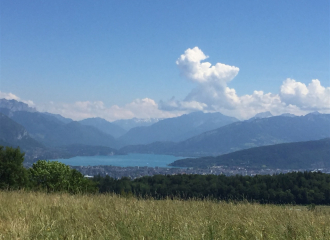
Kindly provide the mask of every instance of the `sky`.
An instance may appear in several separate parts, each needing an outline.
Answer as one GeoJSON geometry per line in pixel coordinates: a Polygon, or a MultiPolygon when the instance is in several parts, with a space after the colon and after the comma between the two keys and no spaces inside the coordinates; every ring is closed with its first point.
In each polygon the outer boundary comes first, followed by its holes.
{"type": "Polygon", "coordinates": [[[77,120],[92,117],[101,117],[110,121],[133,118],[169,118],[195,111],[218,112],[241,119],[247,119],[258,113],[268,111],[275,115],[289,112],[298,115],[314,111],[330,113],[330,2],[326,0],[313,0],[287,1],[278,0],[264,1],[260,0],[164,1],[145,0],[137,1],[108,1],[66,0],[48,1],[0,0],[0,98],[14,99],[25,102],[39,110],[59,114],[77,120]]]}

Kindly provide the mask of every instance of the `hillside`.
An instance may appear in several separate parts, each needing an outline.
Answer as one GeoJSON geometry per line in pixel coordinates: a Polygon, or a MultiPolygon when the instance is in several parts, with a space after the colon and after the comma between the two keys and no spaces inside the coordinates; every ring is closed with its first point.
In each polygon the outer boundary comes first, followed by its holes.
{"type": "Polygon", "coordinates": [[[32,138],[30,136],[24,127],[12,120],[8,117],[1,113],[0,114],[0,145],[5,146],[19,147],[24,150],[34,148],[43,148],[43,145],[38,142],[32,138]]]}
{"type": "Polygon", "coordinates": [[[303,142],[287,143],[268,146],[256,147],[214,157],[192,158],[178,160],[169,165],[171,166],[205,168],[215,166],[241,166],[253,168],[269,168],[292,169],[304,169],[330,167],[330,138],[320,140],[303,142]]]}
{"type": "Polygon", "coordinates": [[[156,149],[153,144],[145,145],[128,146],[121,149],[122,152],[169,154],[179,156],[214,156],[236,151],[253,147],[270,145],[284,143],[303,141],[317,140],[330,137],[330,114],[318,114],[312,113],[304,116],[289,117],[285,116],[280,116],[258,119],[250,121],[236,122],[211,131],[206,132],[181,142],[172,144],[166,143],[158,143],[156,149]]]}
{"type": "Polygon", "coordinates": [[[200,134],[206,131],[212,130],[234,122],[238,122],[238,119],[231,117],[226,116],[220,113],[213,113],[193,112],[195,113],[186,114],[179,117],[165,119],[158,122],[150,126],[133,128],[120,138],[123,142],[130,145],[141,144],[146,144],[158,141],[170,141],[177,142],[185,140],[189,138],[200,134]]]}
{"type": "Polygon", "coordinates": [[[106,134],[91,126],[86,126],[74,121],[67,123],[67,124],[60,120],[56,117],[51,115],[38,112],[33,112],[17,111],[12,113],[11,119],[25,127],[25,128],[31,136],[38,141],[49,147],[53,147],[73,144],[98,145],[112,147],[116,147],[116,142],[114,138],[110,135],[106,134]]]}
{"type": "Polygon", "coordinates": [[[106,134],[91,126],[86,126],[82,125],[78,122],[72,122],[67,124],[58,126],[45,135],[44,142],[49,146],[59,146],[75,144],[80,144],[96,146],[116,147],[116,140],[110,135],[106,134]]]}

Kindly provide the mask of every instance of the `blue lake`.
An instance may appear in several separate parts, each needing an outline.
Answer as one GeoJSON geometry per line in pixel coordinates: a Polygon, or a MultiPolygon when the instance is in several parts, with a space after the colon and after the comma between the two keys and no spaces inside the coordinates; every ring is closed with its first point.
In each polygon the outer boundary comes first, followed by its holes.
{"type": "Polygon", "coordinates": [[[168,155],[146,154],[127,154],[129,155],[124,155],[102,156],[79,156],[68,159],[56,159],[50,161],[58,161],[68,165],[77,166],[87,166],[108,165],[124,167],[134,166],[138,166],[143,167],[143,166],[154,167],[171,167],[167,165],[177,160],[185,157],[179,157],[168,155]]]}

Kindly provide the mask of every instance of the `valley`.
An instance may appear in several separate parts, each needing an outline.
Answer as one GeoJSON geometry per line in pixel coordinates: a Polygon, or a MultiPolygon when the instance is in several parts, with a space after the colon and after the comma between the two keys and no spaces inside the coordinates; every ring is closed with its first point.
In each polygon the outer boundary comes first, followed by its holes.
{"type": "MultiPolygon", "coordinates": [[[[303,170],[326,169],[330,166],[329,140],[330,136],[330,114],[311,113],[304,116],[296,116],[288,114],[273,117],[270,113],[258,114],[249,120],[243,121],[217,113],[208,113],[196,112],[174,118],[145,121],[135,119],[123,121],[118,125],[99,118],[90,118],[78,122],[58,115],[39,112],[24,103],[13,100],[1,99],[0,103],[1,129],[0,140],[4,146],[20,147],[25,153],[25,166],[30,166],[39,159],[67,159],[77,156],[105,156],[133,154],[145,154],[182,156],[186,159],[169,162],[170,166],[189,168],[188,173],[238,174],[248,175],[268,173],[270,174],[298,169],[303,170]],[[138,145],[129,145],[133,143],[138,145]]],[[[94,167],[85,168],[84,173],[89,174],[102,174],[109,168],[101,165],[99,173],[94,167]]],[[[118,172],[126,172],[123,176],[140,177],[140,173],[135,174],[131,169],[123,170],[119,168],[118,172]]],[[[164,174],[178,174],[182,170],[174,170],[170,173],[165,168],[160,171],[164,174]]],[[[158,173],[154,168],[153,172],[158,173]]]]}

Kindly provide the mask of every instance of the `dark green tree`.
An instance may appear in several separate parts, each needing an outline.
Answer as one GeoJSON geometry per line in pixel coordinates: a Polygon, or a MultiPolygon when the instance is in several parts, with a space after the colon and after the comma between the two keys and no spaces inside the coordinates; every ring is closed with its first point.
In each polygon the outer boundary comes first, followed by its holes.
{"type": "Polygon", "coordinates": [[[19,148],[6,147],[0,146],[0,189],[17,189],[26,187],[28,184],[28,177],[27,170],[23,166],[24,157],[24,153],[21,152],[19,148]]]}

